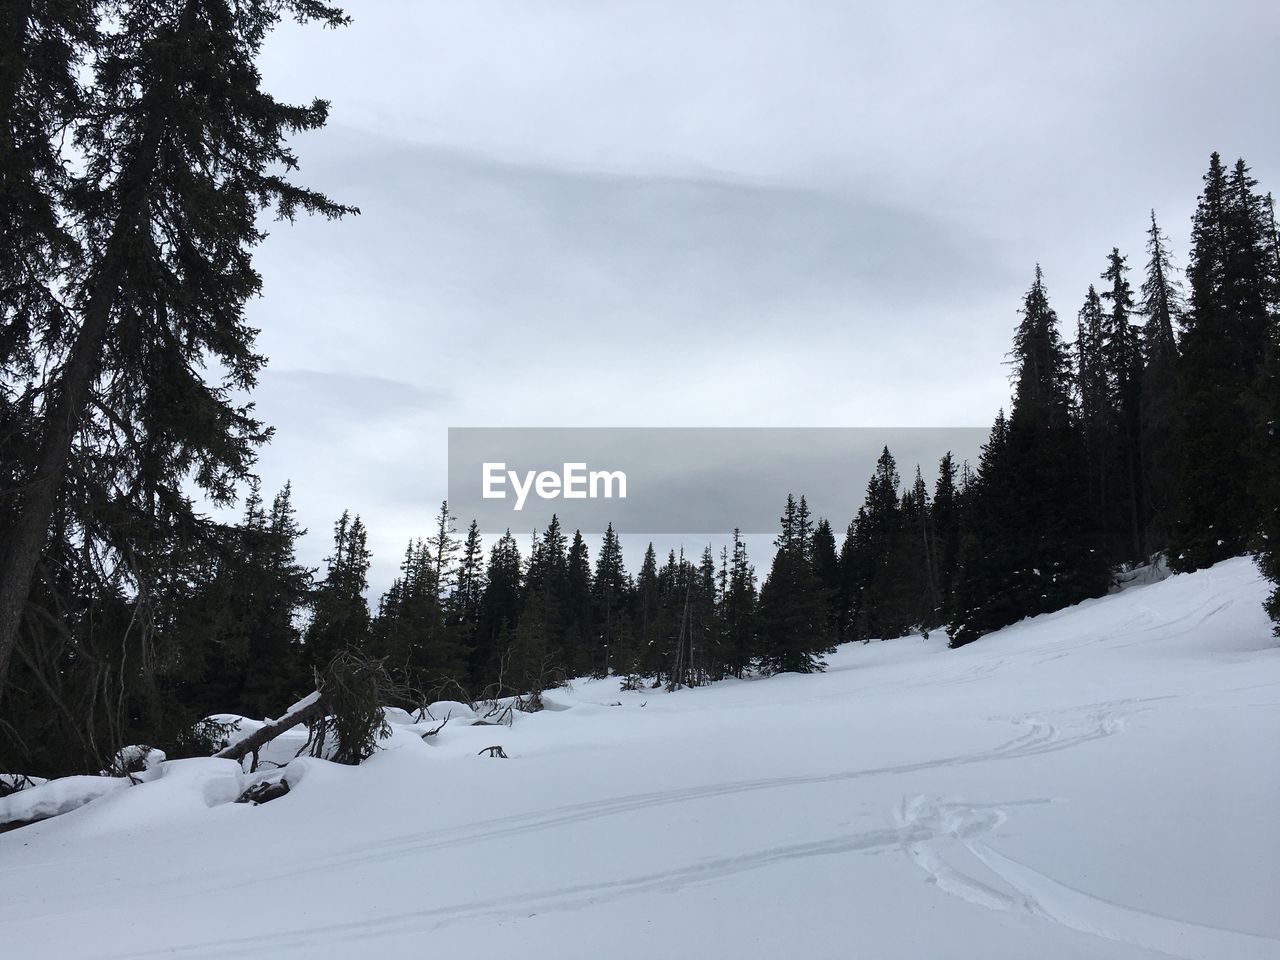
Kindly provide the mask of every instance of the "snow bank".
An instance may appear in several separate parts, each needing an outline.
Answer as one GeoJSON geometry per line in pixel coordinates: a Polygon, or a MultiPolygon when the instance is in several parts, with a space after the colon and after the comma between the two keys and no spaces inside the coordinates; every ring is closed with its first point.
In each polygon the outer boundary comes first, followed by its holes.
{"type": "Polygon", "coordinates": [[[41,783],[0,799],[0,825],[39,821],[67,813],[128,785],[130,781],[122,777],[94,776],[71,776],[41,783]]]}
{"type": "Polygon", "coordinates": [[[1235,560],[1192,575],[1174,576],[1020,623],[953,652],[943,636],[841,647],[826,674],[727,681],[696,690],[621,692],[617,679],[580,681],[551,693],[557,710],[514,715],[511,726],[475,726],[465,712],[433,708],[434,722],[396,714],[380,751],[357,768],[306,758],[288,764],[289,794],[259,807],[227,802],[237,787],[281,774],[244,775],[231,760],[165,762],[160,779],[107,795],[55,820],[0,835],[0,941],[11,955],[43,960],[250,958],[344,960],[356,953],[391,960],[484,953],[640,960],[671,956],[727,960],[781,956],[844,960],[851,956],[969,960],[1280,960],[1280,913],[1275,910],[1280,768],[1270,761],[1280,734],[1280,653],[1260,605],[1269,588],[1248,560],[1235,560]],[[501,744],[509,760],[476,755],[501,744]]]}

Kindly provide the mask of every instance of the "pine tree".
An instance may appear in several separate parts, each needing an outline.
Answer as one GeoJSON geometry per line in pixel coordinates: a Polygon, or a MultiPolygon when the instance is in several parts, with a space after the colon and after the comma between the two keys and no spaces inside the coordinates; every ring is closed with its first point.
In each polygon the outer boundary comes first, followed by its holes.
{"type": "Polygon", "coordinates": [[[890,596],[896,589],[888,563],[894,540],[901,527],[899,492],[900,480],[893,455],[884,447],[868,485],[864,504],[859,510],[847,533],[841,554],[846,629],[845,637],[864,640],[874,637],[899,636],[902,628],[900,598],[890,596]]]}
{"type": "Polygon", "coordinates": [[[938,547],[935,534],[932,505],[918,464],[913,484],[903,495],[901,506],[901,527],[891,567],[901,570],[902,623],[906,626],[926,630],[941,623],[941,599],[937,561],[938,547]]]}
{"type": "Polygon", "coordinates": [[[454,535],[456,531],[456,519],[451,512],[447,500],[441,503],[432,535],[424,542],[427,547],[435,585],[439,598],[443,599],[455,586],[454,581],[453,561],[458,549],[462,545],[454,535]]]}
{"type": "Polygon", "coordinates": [[[939,462],[939,470],[934,492],[932,514],[935,541],[937,545],[935,564],[938,572],[939,609],[938,624],[948,625],[954,620],[954,593],[959,567],[961,539],[961,492],[957,484],[958,469],[949,450],[939,462]]]}
{"type": "Polygon", "coordinates": [[[691,646],[690,653],[691,672],[687,682],[697,685],[724,677],[724,658],[721,646],[720,602],[715,558],[709,543],[704,548],[693,584],[690,615],[691,646]]]}
{"type": "Polygon", "coordinates": [[[736,677],[742,678],[758,651],[756,619],[757,595],[754,569],[749,561],[745,544],[739,530],[735,528],[732,543],[732,558],[727,576],[722,622],[724,655],[729,672],[736,677]]]}
{"type": "Polygon", "coordinates": [[[323,669],[335,655],[345,650],[362,650],[367,643],[370,624],[369,607],[364,595],[368,587],[367,578],[371,557],[367,544],[367,532],[359,516],[352,519],[348,510],[344,511],[334,528],[334,551],[326,560],[326,575],[317,588],[312,601],[312,617],[305,634],[305,659],[312,668],[323,669]]]}
{"type": "Polygon", "coordinates": [[[1147,245],[1148,262],[1139,311],[1145,318],[1142,335],[1143,364],[1140,415],[1140,443],[1143,485],[1143,512],[1147,519],[1146,541],[1149,549],[1162,550],[1167,545],[1177,506],[1177,484],[1182,468],[1177,434],[1178,398],[1177,376],[1179,353],[1174,327],[1182,312],[1181,296],[1168,245],[1152,211],[1147,245]]]}
{"type": "Polygon", "coordinates": [[[499,695],[511,692],[505,667],[511,655],[512,638],[519,622],[524,602],[524,577],[523,562],[517,541],[509,529],[491,547],[486,573],[479,624],[474,634],[470,673],[474,680],[486,686],[498,683],[501,676],[505,683],[497,691],[499,695]]]}
{"type": "Polygon", "coordinates": [[[1101,298],[1091,284],[1078,317],[1076,349],[1076,383],[1089,489],[1091,527],[1100,539],[1113,513],[1112,505],[1115,495],[1112,484],[1111,454],[1115,446],[1113,437],[1115,422],[1112,415],[1111,394],[1104,354],[1104,318],[1101,298]]]}
{"type": "Polygon", "coordinates": [[[813,570],[812,523],[804,496],[797,500],[789,494],[781,523],[781,532],[775,541],[776,551],[769,575],[760,591],[758,614],[761,668],[767,672],[814,672],[826,668],[820,655],[832,646],[834,638],[829,622],[829,604],[813,570]]]}
{"type": "Polygon", "coordinates": [[[833,637],[838,635],[841,613],[841,593],[842,577],[833,530],[829,522],[824,517],[818,523],[814,530],[812,541],[813,567],[814,573],[827,604],[829,629],[833,637]]]}
{"type": "Polygon", "coordinates": [[[1249,396],[1249,404],[1257,413],[1258,428],[1252,434],[1254,441],[1251,451],[1255,465],[1251,492],[1260,509],[1257,534],[1254,540],[1254,553],[1262,573],[1277,585],[1264,605],[1275,624],[1276,635],[1280,637],[1280,232],[1277,228],[1272,197],[1269,193],[1265,199],[1267,214],[1265,236],[1270,255],[1263,277],[1270,316],[1269,343],[1255,389],[1249,396]]]}
{"type": "Polygon", "coordinates": [[[656,555],[652,541],[647,546],[636,580],[631,621],[633,627],[632,642],[619,662],[621,668],[632,682],[645,673],[654,656],[653,649],[661,635],[661,595],[656,555]]]}
{"type": "Polygon", "coordinates": [[[589,551],[580,531],[576,530],[568,551],[564,601],[565,607],[565,629],[563,643],[563,666],[568,676],[581,676],[590,672],[595,655],[595,605],[593,601],[593,587],[589,551]]]}
{"type": "Polygon", "coordinates": [[[424,693],[437,690],[443,685],[467,685],[471,632],[452,618],[439,583],[440,557],[438,545],[417,538],[409,543],[397,578],[380,601],[378,613],[372,625],[370,645],[373,653],[388,660],[392,673],[411,688],[424,693]]]}
{"type": "Polygon", "coordinates": [[[286,219],[306,211],[336,218],[349,210],[290,182],[285,175],[297,165],[285,137],[324,126],[328,105],[290,106],[263,92],[256,63],[262,44],[281,17],[339,25],[347,20],[338,9],[319,2],[213,5],[187,0],[175,5],[136,4],[105,11],[98,5],[68,4],[49,31],[30,4],[11,9],[0,89],[5,125],[0,170],[9,199],[20,181],[35,189],[16,198],[20,226],[2,242],[14,241],[27,291],[1,300],[6,329],[16,318],[29,342],[40,346],[39,366],[52,374],[33,405],[15,469],[19,490],[0,535],[0,697],[41,556],[63,496],[81,500],[80,533],[108,555],[135,558],[128,590],[145,593],[166,576],[157,545],[202,522],[187,494],[192,486],[216,503],[229,503],[267,431],[237,395],[252,386],[265,360],[252,349],[255,331],[244,322],[244,305],[261,287],[250,253],[263,236],[259,212],[270,206],[286,219]],[[63,136],[73,144],[78,163],[54,173],[63,136]],[[56,294],[67,309],[30,311],[56,294]],[[36,36],[50,40],[49,48],[31,56],[36,36]],[[83,71],[83,95],[69,92],[83,71]]]}
{"type": "Polygon", "coordinates": [[[1106,518],[1108,557],[1112,562],[1141,560],[1144,555],[1142,501],[1141,455],[1139,451],[1141,414],[1142,353],[1138,330],[1131,322],[1135,307],[1131,288],[1126,277],[1128,268],[1118,249],[1114,248],[1108,256],[1108,266],[1101,277],[1110,284],[1101,296],[1110,304],[1105,314],[1101,350],[1107,381],[1109,415],[1112,423],[1109,435],[1113,445],[1108,452],[1108,468],[1114,479],[1114,513],[1106,518]]]}
{"type": "Polygon", "coordinates": [[[1086,519],[1090,513],[1083,438],[1071,402],[1071,364],[1038,266],[1033,284],[1028,291],[1014,339],[1015,387],[1013,411],[1007,423],[998,418],[985,449],[966,513],[963,571],[957,597],[957,617],[951,628],[951,644],[957,647],[1021,618],[1057,609],[1106,591],[1110,572],[1099,543],[1092,537],[1086,519]]]}
{"type": "MultiPolygon", "coordinates": [[[[73,176],[71,167],[63,163],[60,148],[64,127],[85,114],[87,95],[77,77],[102,43],[96,29],[99,4],[65,0],[59,3],[13,3],[0,6],[0,156],[0,261],[6,270],[0,294],[0,407],[16,398],[7,395],[11,386],[35,380],[40,360],[33,348],[47,323],[56,323],[62,314],[56,293],[63,279],[78,264],[81,254],[70,224],[60,214],[69,199],[73,176]]],[[[0,434],[0,462],[18,464],[15,435],[7,429],[0,434]]]]}
{"type": "Polygon", "coordinates": [[[535,537],[526,574],[524,604],[520,617],[517,634],[518,640],[512,665],[513,676],[525,691],[540,688],[545,674],[550,667],[565,664],[569,619],[568,602],[568,544],[557,515],[553,515],[540,539],[535,537]]]}
{"type": "Polygon", "coordinates": [[[485,590],[487,586],[482,538],[477,521],[472,520],[462,545],[457,571],[455,586],[450,602],[451,622],[473,629],[480,621],[485,590]]]}
{"type": "Polygon", "coordinates": [[[1268,275],[1273,258],[1266,201],[1254,191],[1256,184],[1242,160],[1228,174],[1216,152],[1211,158],[1193,223],[1192,252],[1187,274],[1191,290],[1191,305],[1184,317],[1180,367],[1180,433],[1183,461],[1179,516],[1170,542],[1170,563],[1178,570],[1192,570],[1244,552],[1261,511],[1251,492],[1252,479],[1259,466],[1251,457],[1257,419],[1248,399],[1262,373],[1270,342],[1272,318],[1268,298],[1268,275]]]}
{"type": "Polygon", "coordinates": [[[259,587],[259,599],[254,608],[254,623],[249,636],[248,658],[251,668],[243,686],[244,710],[250,716],[272,716],[306,690],[309,679],[300,675],[302,647],[298,616],[311,593],[313,571],[296,560],[296,543],[306,532],[297,522],[292,500],[292,484],[287,483],[274,497],[266,519],[265,532],[264,568],[259,587]]]}
{"type": "Polygon", "coordinates": [[[595,603],[595,620],[598,629],[600,648],[594,659],[593,670],[598,677],[607,676],[616,666],[615,660],[622,650],[630,585],[625,569],[621,545],[611,522],[604,533],[597,561],[593,583],[593,592],[595,603]]]}
{"type": "Polygon", "coordinates": [[[289,484],[276,495],[269,510],[264,507],[256,481],[249,486],[241,521],[229,531],[230,536],[182,605],[178,629],[183,635],[187,675],[179,696],[199,716],[225,712],[261,717],[270,716],[296,699],[310,679],[300,669],[300,633],[295,619],[311,593],[311,571],[296,562],[295,543],[303,533],[295,521],[289,484]]]}

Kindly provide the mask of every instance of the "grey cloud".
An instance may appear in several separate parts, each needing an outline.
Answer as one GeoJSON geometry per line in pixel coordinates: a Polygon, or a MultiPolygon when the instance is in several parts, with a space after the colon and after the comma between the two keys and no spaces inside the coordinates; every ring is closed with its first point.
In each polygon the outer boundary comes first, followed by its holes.
{"type": "MultiPolygon", "coordinates": [[[[263,67],[270,88],[291,99],[332,98],[334,125],[297,141],[303,180],[363,209],[359,219],[277,226],[257,257],[266,289],[249,316],[273,365],[255,399],[278,433],[261,458],[267,483],[292,476],[304,521],[320,532],[345,505],[362,511],[380,542],[376,579],[384,583],[405,538],[423,531],[445,490],[445,428],[481,425],[963,426],[986,422],[1009,397],[1003,357],[1034,262],[1043,263],[1057,312],[1067,325],[1113,244],[1140,270],[1147,210],[1154,205],[1185,263],[1188,220],[1209,150],[1248,157],[1265,187],[1280,190],[1280,127],[1270,121],[1280,70],[1274,51],[1280,5],[1264,0],[1023,3],[850,4],[839,0],[645,0],[546,0],[525,4],[477,4],[472,0],[352,1],[353,26],[340,32],[283,28],[267,47],[263,67]]],[[[311,537],[310,556],[324,556],[324,537],[311,537]]]]}
{"type": "Polygon", "coordinates": [[[260,404],[288,406],[298,412],[315,413],[319,412],[338,413],[355,418],[370,415],[393,415],[409,411],[437,410],[448,407],[456,399],[448,394],[431,390],[410,382],[366,373],[270,367],[261,376],[256,396],[260,404]]]}

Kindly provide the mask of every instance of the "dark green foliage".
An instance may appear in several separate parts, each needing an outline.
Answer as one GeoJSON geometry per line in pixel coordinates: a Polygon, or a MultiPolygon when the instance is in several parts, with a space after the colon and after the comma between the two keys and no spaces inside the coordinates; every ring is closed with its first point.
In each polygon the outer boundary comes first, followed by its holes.
{"type": "Polygon", "coordinates": [[[188,658],[184,668],[192,679],[182,688],[182,699],[200,715],[234,710],[252,717],[268,717],[279,711],[311,687],[309,671],[304,670],[297,614],[310,597],[312,572],[298,564],[295,557],[296,540],[305,533],[296,525],[289,484],[275,497],[269,511],[264,510],[256,483],[250,487],[241,524],[228,530],[219,550],[211,557],[204,577],[193,586],[191,600],[182,607],[175,630],[184,636],[188,658]]]}
{"type": "Polygon", "coordinates": [[[1193,570],[1241,553],[1249,542],[1261,506],[1253,498],[1251,479],[1260,466],[1251,457],[1259,414],[1248,398],[1256,389],[1272,339],[1274,322],[1274,289],[1269,276],[1274,272],[1268,203],[1254,191],[1255,183],[1242,160],[1228,173],[1216,152],[1211,158],[1193,223],[1192,249],[1187,275],[1190,287],[1190,306],[1184,317],[1179,378],[1180,400],[1179,440],[1182,446],[1183,466],[1178,518],[1170,542],[1170,563],[1178,570],[1193,570]]]}
{"type": "Polygon", "coordinates": [[[563,601],[564,629],[563,627],[561,666],[569,676],[580,676],[591,673],[596,652],[595,609],[589,551],[580,531],[575,530],[568,552],[563,601]]]}
{"type": "Polygon", "coordinates": [[[654,650],[662,634],[661,616],[662,610],[660,587],[656,556],[653,544],[648,543],[636,581],[632,604],[631,624],[632,628],[632,641],[619,662],[619,672],[630,674],[650,673],[654,663],[658,658],[654,650]]]}
{"type": "Polygon", "coordinates": [[[1147,520],[1146,541],[1149,550],[1163,550],[1167,545],[1176,513],[1178,482],[1183,462],[1177,437],[1178,399],[1177,385],[1179,352],[1174,327],[1181,315],[1180,291],[1171,262],[1168,242],[1160,230],[1152,210],[1147,246],[1148,262],[1139,309],[1145,319],[1141,340],[1144,364],[1142,372],[1139,445],[1142,457],[1143,513],[1147,520]]]}
{"type": "Polygon", "coordinates": [[[456,578],[456,588],[449,601],[450,622],[473,631],[481,620],[484,597],[487,585],[482,539],[477,521],[472,520],[461,550],[461,555],[456,578]]]}
{"type": "Polygon", "coordinates": [[[312,756],[327,757],[337,763],[356,765],[373,754],[380,739],[390,733],[383,707],[402,698],[382,663],[347,649],[335,656],[317,676],[317,688],[323,701],[325,716],[311,727],[308,745],[312,756]]]}
{"type": "Polygon", "coordinates": [[[526,575],[524,603],[511,647],[510,678],[521,690],[528,690],[543,677],[552,666],[564,664],[569,623],[568,604],[569,567],[567,550],[568,544],[557,516],[553,515],[547,528],[539,539],[535,536],[526,575]]]}
{"type": "Polygon", "coordinates": [[[901,524],[898,488],[900,483],[894,458],[886,447],[880,456],[867,488],[864,504],[859,510],[847,531],[840,558],[843,587],[844,638],[865,640],[870,638],[899,636],[904,628],[900,598],[892,596],[894,572],[889,569],[890,554],[901,524]]]}
{"type": "Polygon", "coordinates": [[[1089,487],[1090,527],[1100,538],[1113,511],[1111,505],[1114,499],[1112,461],[1115,421],[1112,415],[1111,394],[1103,348],[1104,315],[1101,298],[1091,284],[1078,315],[1076,349],[1076,382],[1082,437],[1086,459],[1085,468],[1089,487]]]}
{"type": "Polygon", "coordinates": [[[933,626],[952,622],[954,611],[954,592],[959,569],[961,536],[962,492],[957,484],[958,469],[949,450],[940,461],[938,476],[935,486],[931,516],[936,547],[934,557],[939,598],[939,610],[933,626]]]}
{"type": "MultiPolygon", "coordinates": [[[[71,226],[59,212],[75,182],[72,172],[62,161],[60,146],[63,127],[83,116],[88,98],[76,75],[100,42],[97,32],[97,4],[80,0],[53,2],[12,2],[0,6],[0,169],[0,262],[5,269],[0,289],[0,373],[0,411],[22,381],[36,378],[39,359],[35,337],[61,330],[68,320],[56,294],[62,277],[80,265],[82,254],[71,226]]],[[[7,430],[0,433],[0,462],[9,463],[16,437],[7,430]]]]}
{"type": "Polygon", "coordinates": [[[1247,402],[1255,414],[1259,427],[1252,432],[1250,450],[1255,467],[1250,491],[1259,507],[1259,524],[1254,541],[1254,552],[1262,571],[1276,586],[1266,603],[1267,612],[1276,625],[1276,634],[1280,637],[1280,231],[1277,227],[1272,196],[1266,195],[1267,221],[1264,234],[1270,255],[1263,273],[1270,313],[1269,337],[1262,368],[1254,388],[1247,396],[1247,402]]]}
{"type": "Polygon", "coordinates": [[[819,520],[813,534],[812,555],[812,563],[814,574],[819,585],[828,608],[827,619],[832,636],[838,635],[842,612],[841,596],[842,576],[833,530],[829,522],[824,518],[819,520]]]}
{"type": "Polygon", "coordinates": [[[1106,375],[1108,420],[1106,468],[1110,475],[1107,491],[1112,492],[1104,506],[1105,551],[1109,562],[1138,561],[1145,558],[1144,544],[1145,518],[1142,511],[1143,487],[1140,446],[1141,396],[1143,361],[1139,330],[1130,322],[1135,310],[1132,291],[1126,276],[1128,268],[1118,249],[1113,248],[1108,257],[1108,265],[1101,278],[1108,283],[1101,296],[1107,303],[1102,331],[1101,354],[1106,375]]]}
{"type": "Polygon", "coordinates": [[[750,665],[757,649],[757,610],[758,600],[754,569],[749,561],[746,548],[739,530],[735,529],[733,536],[732,553],[728,563],[721,615],[722,642],[721,649],[726,671],[733,676],[742,677],[750,665]]]}
{"type": "Polygon", "coordinates": [[[961,576],[957,593],[957,616],[950,629],[952,646],[959,646],[1021,618],[1056,609],[1104,592],[1109,582],[1108,565],[1089,524],[1090,506],[1083,435],[1071,404],[1071,368],[1038,266],[1035,279],[1027,294],[1014,340],[1015,384],[1014,409],[1007,423],[999,417],[986,447],[969,501],[961,576]]]}
{"type": "Polygon", "coordinates": [[[939,624],[942,603],[937,562],[938,546],[935,533],[932,507],[921,472],[917,465],[913,485],[903,493],[900,511],[900,526],[893,543],[889,564],[897,599],[898,610],[897,617],[904,627],[924,631],[939,624]]]}
{"type": "Polygon", "coordinates": [[[613,526],[609,524],[603,537],[592,585],[594,602],[596,633],[599,639],[599,649],[593,656],[592,673],[600,677],[607,676],[616,666],[617,657],[624,651],[627,636],[628,608],[632,585],[625,571],[621,545],[613,526]]]}
{"type": "MultiPolygon", "coordinates": [[[[674,550],[660,567],[651,543],[633,584],[611,526],[592,569],[587,542],[553,520],[524,559],[509,531],[485,553],[475,522],[460,543],[446,502],[429,537],[410,542],[400,572],[371,618],[366,597],[370,554],[362,521],[343,513],[320,584],[295,560],[296,526],[288,486],[267,507],[251,474],[256,448],[270,433],[243,398],[264,366],[243,309],[262,287],[252,261],[265,214],[339,216],[349,209],[294,184],[290,136],[325,124],[327,104],[283,105],[261,90],[256,57],[279,18],[344,23],[340,10],[308,0],[267,5],[189,2],[107,5],[64,0],[0,8],[0,538],[0,767],[46,775],[108,768],[123,744],[152,743],[179,753],[210,748],[207,713],[277,714],[318,679],[335,717],[316,727],[316,748],[359,763],[383,731],[382,707],[449,685],[481,694],[539,693],[565,676],[588,673],[677,688],[753,671],[814,671],[836,639],[891,637],[948,622],[953,644],[1104,591],[1110,564],[1135,561],[1167,545],[1174,566],[1188,571],[1253,547],[1265,575],[1280,580],[1280,332],[1280,244],[1270,197],[1261,196],[1243,160],[1229,170],[1213,155],[1194,218],[1187,309],[1153,213],[1140,303],[1129,286],[1125,259],[1115,248],[1081,311],[1073,366],[1038,270],[1014,337],[1014,406],[997,418],[975,475],[944,457],[931,499],[918,467],[907,490],[885,448],[838,553],[828,521],[812,522],[804,498],[788,500],[769,575],[759,590],[739,532],[718,559],[708,547],[694,562],[674,550]],[[240,522],[216,523],[192,496],[224,506],[246,491],[240,522]]],[[[1280,587],[1268,607],[1280,623],[1280,587]]]]}
{"type": "Polygon", "coordinates": [[[326,575],[315,591],[312,603],[312,618],[305,633],[305,660],[314,669],[324,668],[337,654],[347,650],[364,650],[369,638],[370,617],[368,605],[364,595],[368,587],[367,578],[371,556],[367,546],[367,532],[358,514],[353,520],[347,510],[334,526],[334,551],[326,560],[326,575]]]}
{"type": "MultiPolygon", "coordinates": [[[[244,319],[245,304],[261,290],[252,250],[263,237],[260,218],[266,212],[336,216],[348,211],[290,181],[297,162],[285,138],[325,125],[327,105],[284,105],[262,90],[256,64],[261,45],[282,17],[338,25],[346,20],[336,8],[310,3],[6,3],[0,12],[0,696],[7,721],[2,735],[19,756],[40,753],[47,773],[89,769],[124,743],[170,741],[195,718],[183,698],[218,686],[258,704],[291,684],[286,651],[291,617],[258,596],[247,569],[265,563],[272,521],[253,503],[243,529],[213,522],[191,498],[195,493],[221,506],[249,476],[256,445],[270,434],[242,398],[265,362],[244,319]],[[226,591],[228,610],[212,611],[209,590],[226,591]],[[270,675],[246,665],[266,656],[270,675]],[[226,667],[227,677],[199,676],[226,667]]],[[[262,584],[262,597],[274,597],[278,584],[262,584]]]]}
{"type": "Polygon", "coordinates": [[[508,529],[490,549],[479,622],[475,632],[470,674],[472,678],[503,687],[506,674],[505,667],[509,654],[510,642],[522,611],[524,587],[523,565],[518,544],[508,529]]]}
{"type": "Polygon", "coordinates": [[[829,620],[829,600],[813,568],[813,527],[804,496],[797,501],[789,494],[781,523],[781,531],[775,542],[776,550],[769,576],[760,591],[758,621],[761,668],[767,672],[813,672],[825,668],[821,655],[834,644],[835,635],[829,620]]]}

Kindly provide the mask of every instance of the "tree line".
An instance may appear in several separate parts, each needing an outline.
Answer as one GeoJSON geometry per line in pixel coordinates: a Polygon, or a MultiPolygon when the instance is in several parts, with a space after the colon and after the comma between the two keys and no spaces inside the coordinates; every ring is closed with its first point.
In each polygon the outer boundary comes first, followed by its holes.
{"type": "Polygon", "coordinates": [[[288,137],[325,125],[327,103],[283,104],[260,88],[256,57],[280,17],[343,26],[342,10],[313,0],[262,5],[213,0],[70,1],[0,7],[0,654],[0,768],[46,775],[104,768],[124,743],[161,744],[174,755],[208,749],[199,720],[215,710],[274,716],[313,684],[314,670],[349,650],[383,660],[409,699],[460,687],[472,693],[539,690],[574,674],[616,675],[626,684],[690,685],[753,671],[815,671],[834,644],[944,627],[957,647],[1018,619],[1104,593],[1116,568],[1162,553],[1176,570],[1192,570],[1253,548],[1268,576],[1280,578],[1277,340],[1280,249],[1271,197],[1260,192],[1243,160],[1227,168],[1215,153],[1201,188],[1184,275],[1174,269],[1167,240],[1152,217],[1143,283],[1134,288],[1126,258],[1112,249],[1078,313],[1074,341],[1065,340],[1038,267],[1014,331],[1012,407],[998,416],[976,465],[943,460],[930,487],[918,467],[905,485],[886,449],[842,538],[799,497],[787,497],[768,572],[758,579],[740,536],[719,553],[646,555],[637,571],[626,571],[616,530],[594,552],[555,521],[523,551],[509,533],[485,548],[473,523],[460,537],[446,506],[429,536],[409,543],[396,582],[370,606],[368,534],[358,516],[340,517],[323,571],[299,565],[291,488],[266,499],[253,478],[254,451],[271,433],[242,398],[265,364],[243,312],[262,284],[252,262],[264,215],[341,217],[357,211],[294,182],[298,162],[288,137]],[[242,516],[230,524],[210,517],[203,504],[229,505],[244,493],[242,516]]]}

